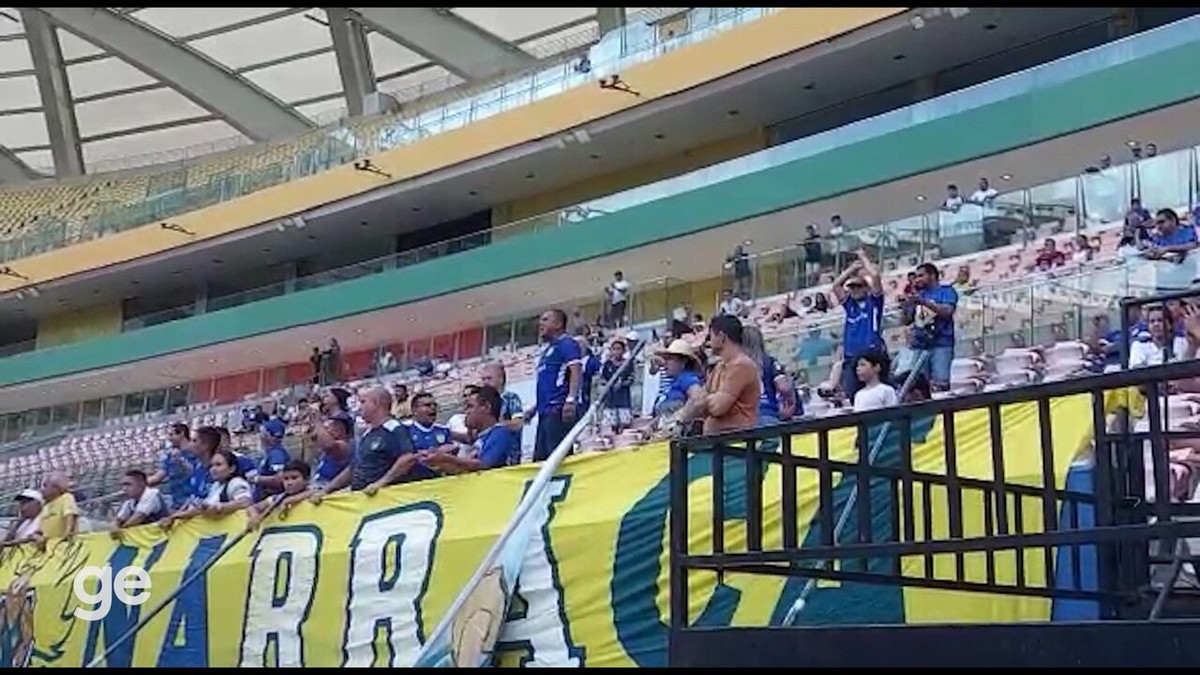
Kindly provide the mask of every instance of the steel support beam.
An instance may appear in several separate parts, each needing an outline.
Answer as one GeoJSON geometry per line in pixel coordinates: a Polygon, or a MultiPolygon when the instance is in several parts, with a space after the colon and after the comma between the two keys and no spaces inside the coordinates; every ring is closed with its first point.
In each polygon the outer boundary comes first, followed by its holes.
{"type": "Polygon", "coordinates": [[[132,65],[166,83],[197,104],[223,119],[250,138],[257,141],[299,135],[313,127],[307,119],[255,85],[194,50],[133,19],[102,8],[62,7],[41,7],[37,8],[55,24],[125,60],[132,65]]]}
{"type": "Polygon", "coordinates": [[[600,7],[595,9],[597,10],[597,18],[600,34],[604,35],[611,31],[619,28],[625,25],[626,21],[626,8],[612,8],[600,7]]]}
{"type": "Polygon", "coordinates": [[[6,147],[0,146],[0,183],[18,183],[45,177],[30,167],[6,147]]]}
{"type": "Polygon", "coordinates": [[[469,81],[486,80],[500,75],[530,68],[536,64],[536,60],[515,46],[481,29],[444,8],[406,7],[352,7],[353,11],[378,32],[469,81]]]}
{"type": "Polygon", "coordinates": [[[20,13],[33,65],[48,134],[56,175],[60,177],[70,177],[83,175],[84,167],[81,142],[68,78],[58,37],[54,27],[43,14],[35,10],[21,8],[20,13]]]}
{"type": "Polygon", "coordinates": [[[329,7],[323,8],[328,19],[331,36],[344,94],[350,114],[356,116],[362,115],[364,97],[376,91],[376,80],[365,30],[356,15],[350,13],[344,8],[329,7]]]}

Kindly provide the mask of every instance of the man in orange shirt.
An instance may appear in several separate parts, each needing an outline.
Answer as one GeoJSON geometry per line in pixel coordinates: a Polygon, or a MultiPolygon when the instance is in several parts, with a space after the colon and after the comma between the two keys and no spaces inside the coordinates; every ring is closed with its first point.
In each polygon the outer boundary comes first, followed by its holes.
{"type": "Polygon", "coordinates": [[[758,405],[762,390],[759,367],[745,352],[742,346],[743,327],[737,316],[721,315],[713,318],[709,325],[709,341],[713,352],[721,359],[707,379],[706,394],[694,411],[696,417],[703,417],[703,434],[710,435],[736,429],[748,429],[756,426],[758,417],[758,405]]]}

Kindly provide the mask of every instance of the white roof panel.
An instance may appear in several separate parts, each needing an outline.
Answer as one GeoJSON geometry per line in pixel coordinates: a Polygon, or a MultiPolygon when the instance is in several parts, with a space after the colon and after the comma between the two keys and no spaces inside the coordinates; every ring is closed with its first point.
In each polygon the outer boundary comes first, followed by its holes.
{"type": "Polygon", "coordinates": [[[28,147],[48,144],[48,137],[44,117],[41,112],[0,116],[0,145],[12,148],[28,147]]]}
{"type": "Polygon", "coordinates": [[[126,94],[83,103],[76,106],[76,115],[80,134],[83,139],[120,130],[134,129],[176,120],[189,119],[209,115],[208,111],[171,89],[160,89],[152,91],[126,94]]]}
{"type": "MultiPolygon", "coordinates": [[[[11,72],[31,70],[33,66],[29,48],[25,40],[7,40],[0,43],[0,72],[11,72]]],[[[5,22],[1,18],[0,23],[5,22]]]]}
{"type": "Polygon", "coordinates": [[[0,36],[19,35],[23,35],[23,28],[18,18],[19,13],[17,8],[7,7],[0,7],[0,36]]]}
{"type": "Polygon", "coordinates": [[[0,110],[9,110],[41,107],[41,102],[36,79],[33,75],[19,77],[0,78],[0,110]]]}
{"type": "Polygon", "coordinates": [[[174,7],[158,8],[150,7],[139,10],[134,16],[139,20],[173,37],[180,38],[207,32],[276,13],[287,8],[209,7],[174,7]]]}
{"type": "Polygon", "coordinates": [[[330,51],[310,57],[286,62],[246,73],[245,77],[287,103],[308,100],[324,94],[341,92],[342,87],[335,54],[330,51]]]}
{"type": "Polygon", "coordinates": [[[72,95],[77,99],[136,86],[152,84],[158,80],[116,57],[107,57],[102,59],[66,66],[72,95]]]}
{"type": "Polygon", "coordinates": [[[235,70],[248,66],[298,54],[317,48],[332,46],[329,28],[298,14],[289,16],[189,42],[190,46],[228,67],[235,70]]]}
{"type": "Polygon", "coordinates": [[[64,59],[69,62],[82,58],[85,58],[103,54],[104,50],[90,42],[83,39],[67,31],[57,31],[61,51],[64,59]]]}
{"type": "Polygon", "coordinates": [[[381,34],[373,32],[368,34],[367,41],[371,53],[373,66],[378,77],[404,70],[428,63],[422,56],[393,41],[381,34]]]}
{"type": "Polygon", "coordinates": [[[146,165],[178,160],[185,155],[199,155],[219,140],[237,136],[238,132],[223,121],[214,120],[156,130],[85,143],[83,147],[84,160],[90,165],[101,163],[109,170],[146,165]]]}
{"type": "Polygon", "coordinates": [[[567,24],[595,16],[596,12],[595,8],[516,8],[479,7],[475,8],[452,8],[455,14],[505,40],[512,42],[567,24]]]}

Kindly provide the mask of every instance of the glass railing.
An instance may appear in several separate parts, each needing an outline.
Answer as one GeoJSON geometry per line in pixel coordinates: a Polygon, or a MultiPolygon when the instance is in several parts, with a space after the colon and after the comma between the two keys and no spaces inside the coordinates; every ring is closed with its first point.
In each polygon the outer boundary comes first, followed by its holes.
{"type": "MultiPolygon", "coordinates": [[[[1188,148],[1036,186],[1000,193],[975,203],[968,201],[952,209],[942,208],[880,224],[864,226],[848,223],[836,232],[813,224],[821,233],[817,239],[763,252],[733,251],[721,263],[722,286],[753,300],[829,283],[852,261],[860,249],[887,275],[929,260],[953,268],[954,258],[965,260],[986,250],[1015,260],[1041,246],[1046,238],[1073,233],[1077,240],[1065,243],[1064,252],[1068,256],[1080,249],[1083,240],[1101,257],[1114,255],[1119,238],[1114,223],[1122,223],[1134,196],[1148,209],[1170,208],[1189,211],[1196,203],[1197,148],[1188,148]]],[[[1155,278],[1165,288],[1186,285],[1200,276],[1190,264],[1161,269],[1155,278]]],[[[1031,266],[1032,261],[1021,257],[1023,269],[1031,266]]],[[[996,267],[1008,265],[1010,260],[997,260],[996,267]]]]}
{"type": "MultiPolygon", "coordinates": [[[[311,382],[311,371],[296,364],[275,364],[253,371],[231,373],[167,389],[151,390],[0,415],[0,453],[8,449],[8,444],[22,444],[66,430],[86,429],[116,424],[138,424],[156,416],[172,414],[177,408],[199,402],[234,403],[248,396],[261,396],[311,382]],[[253,389],[224,387],[219,381],[233,381],[254,383],[253,389]]],[[[346,381],[366,379],[417,369],[425,363],[457,366],[467,361],[537,345],[538,309],[511,315],[489,313],[490,302],[470,309],[481,317],[477,326],[453,333],[406,341],[401,335],[404,327],[398,327],[396,340],[367,350],[356,350],[343,356],[339,380],[346,381]]],[[[632,284],[628,292],[626,310],[618,325],[661,327],[676,308],[694,304],[692,285],[667,276],[632,284]]],[[[546,305],[560,307],[569,313],[570,330],[601,325],[611,328],[619,323],[610,311],[611,303],[603,288],[606,280],[589,296],[561,299],[547,298],[546,305]]]]}
{"type": "MultiPolygon", "coordinates": [[[[1086,340],[1093,337],[1098,316],[1104,316],[1112,327],[1120,326],[1120,300],[1129,296],[1139,297],[1154,294],[1157,287],[1154,277],[1158,265],[1145,261],[1129,260],[1098,264],[1094,267],[1034,275],[994,287],[962,294],[955,315],[956,357],[996,355],[1011,347],[1031,347],[1063,340],[1086,340]]],[[[844,315],[835,309],[827,314],[803,316],[795,331],[766,335],[766,347],[770,353],[804,381],[814,385],[826,380],[833,362],[834,347],[839,344],[844,325],[844,315]]],[[[908,335],[902,323],[899,304],[891,300],[885,309],[884,336],[892,353],[908,342],[908,335]]]]}
{"type": "Polygon", "coordinates": [[[187,164],[180,167],[155,167],[153,177],[117,177],[90,179],[79,186],[76,198],[98,205],[82,220],[41,213],[22,228],[22,235],[0,243],[0,262],[15,260],[231,200],[262,189],[321,172],[375,154],[465,126],[481,120],[574,89],[687,44],[695,43],[774,12],[777,8],[698,8],[688,11],[677,32],[669,35],[638,21],[606,35],[588,53],[586,68],[577,60],[525,75],[464,99],[456,100],[413,114],[405,113],[398,117],[351,120],[314,131],[282,144],[274,144],[234,157],[187,164]],[[113,193],[113,181],[144,180],[148,196],[134,203],[126,201],[103,202],[102,193],[113,193]]]}

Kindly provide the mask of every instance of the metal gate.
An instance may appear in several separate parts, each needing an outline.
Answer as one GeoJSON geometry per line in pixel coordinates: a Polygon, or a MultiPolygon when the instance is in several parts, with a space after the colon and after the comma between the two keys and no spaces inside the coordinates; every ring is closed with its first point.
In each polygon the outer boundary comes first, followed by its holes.
{"type": "Polygon", "coordinates": [[[1199,663],[1179,631],[1200,626],[1168,615],[1192,614],[1189,593],[1178,590],[1178,577],[1191,571],[1188,537],[1200,537],[1200,505],[1163,499],[1172,492],[1168,451],[1171,441],[1200,439],[1200,430],[1172,430],[1167,381],[1200,377],[1200,361],[1187,362],[715,436],[676,441],[671,448],[670,593],[671,665],[912,665],[1178,665],[1199,663]],[[906,626],[904,615],[845,620],[827,607],[818,618],[808,608],[822,583],[853,584],[855,588],[923,589],[1045,599],[1052,603],[1055,622],[906,626]],[[767,626],[713,625],[710,617],[689,618],[689,575],[715,575],[718,588],[729,575],[774,575],[788,578],[790,591],[767,626]],[[731,511],[744,526],[744,536],[726,542],[731,511]],[[688,497],[711,475],[711,500],[688,497]],[[986,463],[988,472],[961,470],[967,445],[974,467],[986,463]],[[1084,469],[1065,476],[1063,452],[1084,469]],[[1005,447],[1015,437],[1036,440],[1035,447],[1005,447]],[[1063,448],[1071,438],[1084,439],[1081,448],[1063,448]],[[1017,459],[1022,459],[1022,476],[1011,475],[1017,459]],[[1125,657],[1114,656],[1114,645],[1125,645],[1125,657]],[[1149,423],[1132,424],[1130,412],[1149,423]]]}

